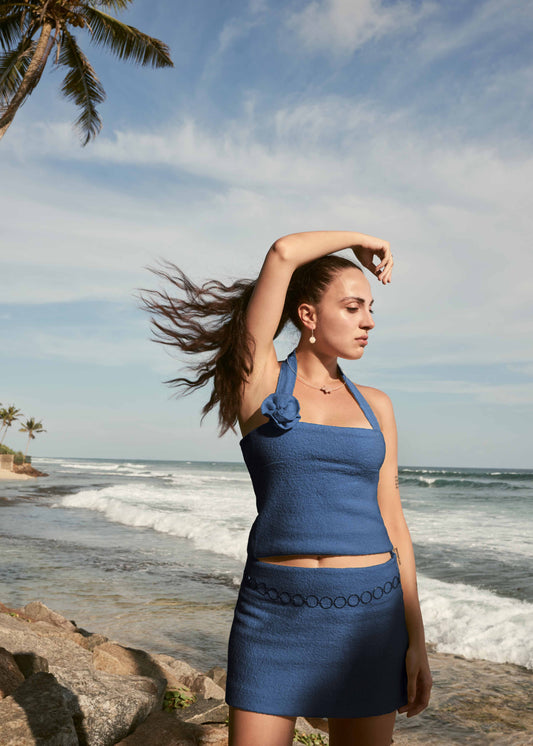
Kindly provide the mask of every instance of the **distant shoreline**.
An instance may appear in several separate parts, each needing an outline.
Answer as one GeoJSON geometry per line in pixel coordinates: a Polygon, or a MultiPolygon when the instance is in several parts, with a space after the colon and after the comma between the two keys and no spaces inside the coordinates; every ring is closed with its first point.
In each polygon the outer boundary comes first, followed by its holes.
{"type": "Polygon", "coordinates": [[[16,465],[13,471],[0,468],[0,480],[23,480],[34,479],[38,477],[48,476],[49,475],[36,469],[29,464],[24,465],[16,465]]]}
{"type": "MultiPolygon", "coordinates": [[[[241,466],[245,471],[246,467],[243,459],[231,460],[224,460],[191,458],[158,458],[134,456],[130,457],[90,456],[58,456],[41,455],[32,457],[32,461],[52,461],[59,460],[93,462],[134,462],[194,464],[214,464],[226,466],[241,466]]],[[[405,471],[414,470],[443,471],[451,471],[455,470],[464,472],[473,471],[499,472],[503,473],[516,472],[529,472],[533,470],[533,466],[479,466],[433,465],[399,464],[398,468],[405,471]]]]}
{"type": "Polygon", "coordinates": [[[23,480],[34,479],[37,477],[26,474],[22,474],[14,472],[10,470],[4,469],[0,469],[0,480],[23,480]]]}

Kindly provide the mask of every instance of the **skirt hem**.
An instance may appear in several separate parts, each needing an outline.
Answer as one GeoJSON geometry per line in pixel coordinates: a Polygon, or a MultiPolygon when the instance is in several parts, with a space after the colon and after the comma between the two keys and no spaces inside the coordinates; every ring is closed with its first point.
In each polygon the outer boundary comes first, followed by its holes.
{"type": "Polygon", "coordinates": [[[265,714],[286,717],[315,717],[327,719],[332,718],[355,718],[374,717],[389,714],[396,711],[407,703],[407,699],[401,701],[396,705],[374,708],[344,710],[336,711],[329,710],[325,712],[316,707],[312,712],[306,708],[296,708],[292,710],[289,708],[279,708],[256,700],[252,705],[244,699],[239,700],[232,697],[228,698],[226,697],[224,702],[228,705],[240,709],[261,714],[265,714]],[[294,714],[296,709],[299,714],[294,714]]]}

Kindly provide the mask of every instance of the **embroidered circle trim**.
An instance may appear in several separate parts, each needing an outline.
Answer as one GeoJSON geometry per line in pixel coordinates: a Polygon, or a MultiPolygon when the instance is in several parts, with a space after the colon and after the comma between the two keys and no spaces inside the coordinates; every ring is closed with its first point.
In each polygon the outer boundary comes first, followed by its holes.
{"type": "Polygon", "coordinates": [[[305,605],[310,608],[315,608],[319,606],[324,609],[335,608],[339,609],[349,606],[355,609],[359,604],[368,605],[373,601],[378,600],[400,586],[400,579],[399,575],[394,576],[391,580],[387,580],[382,586],[377,586],[372,589],[363,590],[360,594],[355,593],[346,597],[341,595],[334,598],[327,596],[319,597],[313,593],[306,596],[298,593],[292,594],[287,591],[278,589],[272,586],[268,587],[264,582],[258,582],[252,575],[246,574],[243,582],[269,600],[284,605],[291,604],[297,607],[301,607],[305,605]]]}

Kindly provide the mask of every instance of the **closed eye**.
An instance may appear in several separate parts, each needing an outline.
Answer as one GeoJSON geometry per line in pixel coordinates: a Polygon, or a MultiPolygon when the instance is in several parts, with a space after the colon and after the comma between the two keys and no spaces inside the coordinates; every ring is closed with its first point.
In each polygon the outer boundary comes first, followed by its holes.
{"type": "MultiPolygon", "coordinates": [[[[347,310],[351,312],[355,312],[359,310],[359,308],[357,307],[346,307],[346,311],[347,310]]],[[[370,307],[369,312],[372,314],[374,314],[374,310],[371,308],[370,307]]]]}

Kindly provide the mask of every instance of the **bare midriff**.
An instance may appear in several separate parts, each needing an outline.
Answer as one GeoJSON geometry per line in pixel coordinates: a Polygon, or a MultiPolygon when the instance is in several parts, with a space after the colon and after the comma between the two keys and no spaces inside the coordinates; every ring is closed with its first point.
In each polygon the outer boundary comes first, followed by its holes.
{"type": "Polygon", "coordinates": [[[270,563],[296,566],[301,567],[364,567],[381,564],[387,561],[392,557],[390,552],[361,555],[291,555],[260,557],[256,558],[260,561],[270,563]]]}

